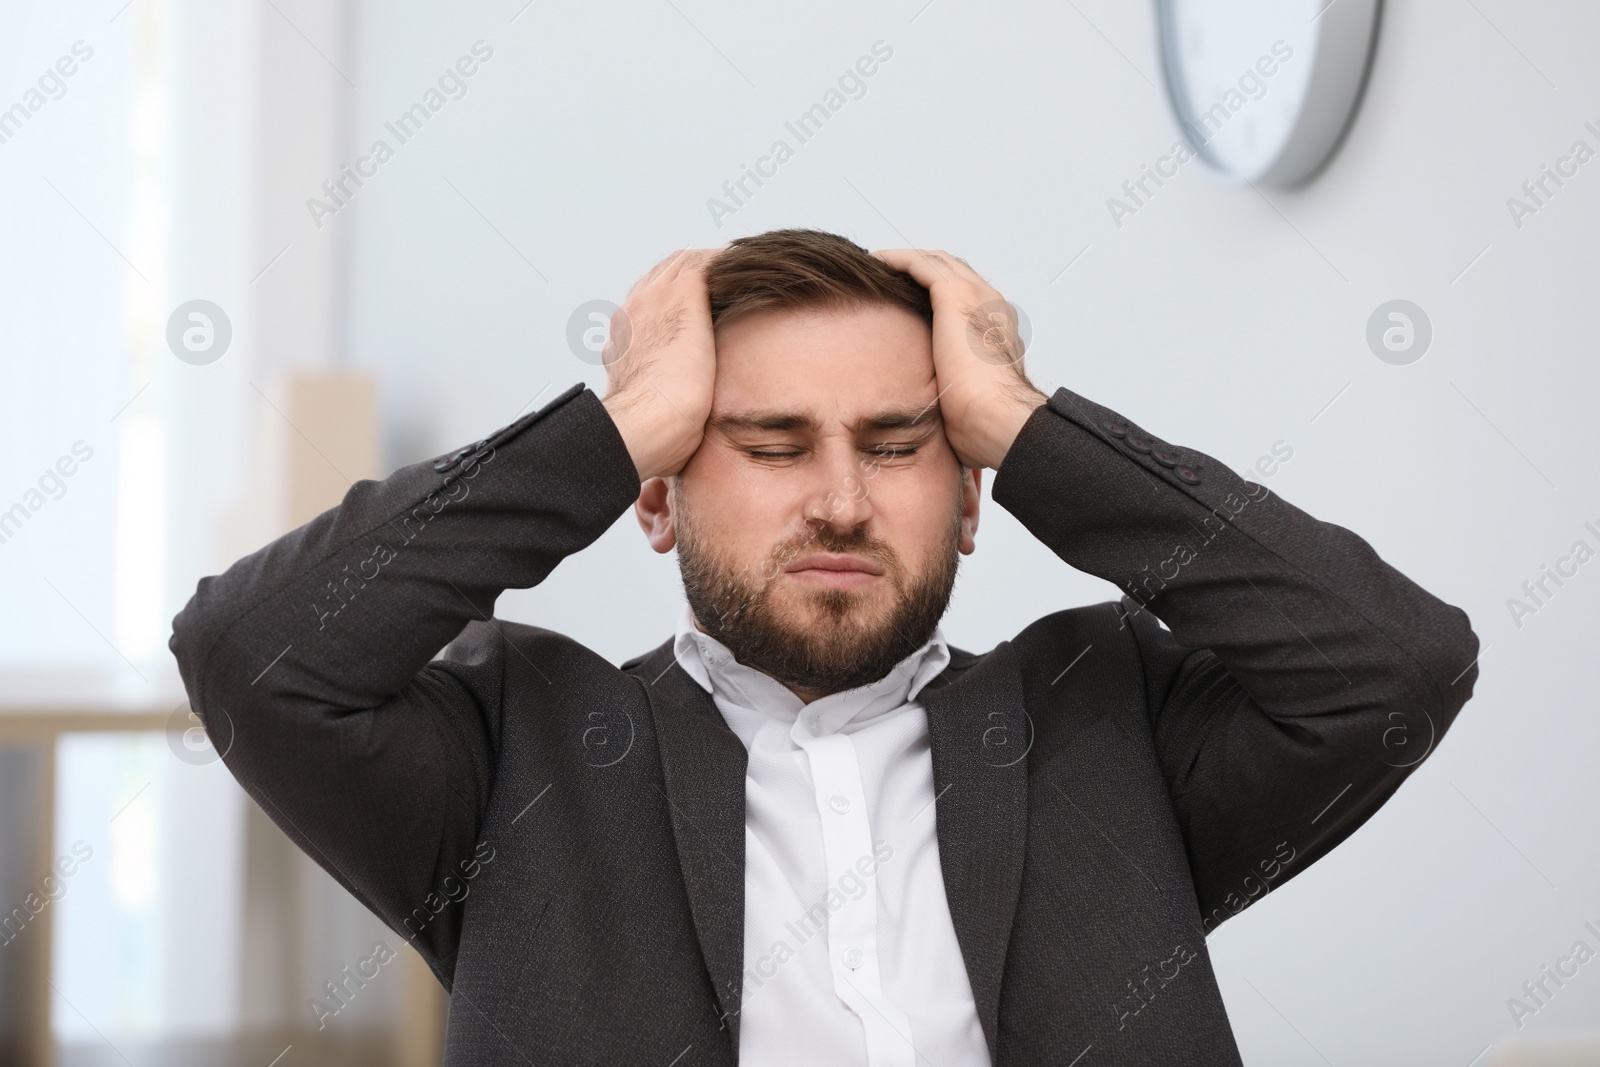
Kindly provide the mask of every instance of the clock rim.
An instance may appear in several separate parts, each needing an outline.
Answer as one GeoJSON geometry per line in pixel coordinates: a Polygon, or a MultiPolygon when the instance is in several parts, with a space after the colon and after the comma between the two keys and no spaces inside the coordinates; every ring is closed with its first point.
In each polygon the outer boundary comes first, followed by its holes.
{"type": "Polygon", "coordinates": [[[1323,8],[1310,45],[1312,71],[1287,135],[1270,158],[1250,171],[1243,170],[1194,137],[1195,119],[1184,85],[1182,64],[1179,60],[1172,6],[1176,0],[1155,0],[1164,94],[1186,146],[1218,177],[1233,184],[1263,184],[1287,188],[1302,184],[1320,172],[1336,155],[1359,112],[1371,74],[1381,23],[1383,0],[1332,0],[1323,8]]]}

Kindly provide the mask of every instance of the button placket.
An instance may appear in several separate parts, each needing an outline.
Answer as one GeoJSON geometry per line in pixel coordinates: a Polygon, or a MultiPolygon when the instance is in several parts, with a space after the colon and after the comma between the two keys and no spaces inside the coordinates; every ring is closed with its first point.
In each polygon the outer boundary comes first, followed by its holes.
{"type": "Polygon", "coordinates": [[[915,1067],[915,1052],[902,1036],[910,1033],[909,1018],[883,993],[878,958],[876,876],[862,877],[857,863],[873,859],[872,837],[865,803],[850,798],[865,798],[854,745],[847,736],[835,733],[814,739],[802,733],[797,740],[808,756],[816,804],[821,820],[828,900],[835,891],[844,898],[840,909],[830,914],[827,932],[828,953],[834,976],[835,992],[863,1021],[870,1067],[915,1067]],[[865,885],[857,899],[851,900],[845,891],[853,885],[865,885]]]}

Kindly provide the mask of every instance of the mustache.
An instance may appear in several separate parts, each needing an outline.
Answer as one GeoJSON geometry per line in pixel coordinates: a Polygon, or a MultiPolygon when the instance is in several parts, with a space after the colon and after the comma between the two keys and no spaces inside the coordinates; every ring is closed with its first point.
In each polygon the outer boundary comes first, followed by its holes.
{"type": "Polygon", "coordinates": [[[869,534],[863,525],[844,532],[826,525],[813,527],[778,545],[769,556],[768,564],[760,569],[765,576],[775,576],[806,551],[815,548],[834,553],[850,553],[874,560],[883,566],[886,574],[899,571],[899,558],[891,547],[869,534]]]}

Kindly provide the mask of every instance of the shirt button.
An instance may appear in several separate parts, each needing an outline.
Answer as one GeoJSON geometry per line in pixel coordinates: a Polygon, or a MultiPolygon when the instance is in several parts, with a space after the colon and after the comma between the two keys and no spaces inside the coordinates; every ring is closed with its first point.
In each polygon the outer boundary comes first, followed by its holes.
{"type": "Polygon", "coordinates": [[[821,731],[821,726],[819,717],[815,715],[807,716],[807,726],[808,732],[813,736],[819,736],[821,731]]]}
{"type": "Polygon", "coordinates": [[[835,794],[831,799],[830,803],[833,810],[837,813],[843,815],[850,811],[851,807],[851,802],[849,798],[841,794],[835,794]]]}
{"type": "Polygon", "coordinates": [[[864,961],[864,955],[861,949],[853,946],[846,949],[842,955],[842,960],[847,967],[853,970],[860,968],[864,961]]]}

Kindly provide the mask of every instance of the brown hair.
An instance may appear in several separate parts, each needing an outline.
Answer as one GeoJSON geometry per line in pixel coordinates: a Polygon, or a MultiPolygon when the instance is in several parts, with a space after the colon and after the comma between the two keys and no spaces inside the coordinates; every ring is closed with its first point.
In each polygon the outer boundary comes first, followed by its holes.
{"type": "Polygon", "coordinates": [[[901,306],[917,315],[931,328],[933,316],[928,291],[909,275],[890,267],[847,238],[815,229],[781,229],[735,239],[708,263],[705,273],[714,325],[744,314],[810,308],[855,308],[877,305],[901,306]]]}

